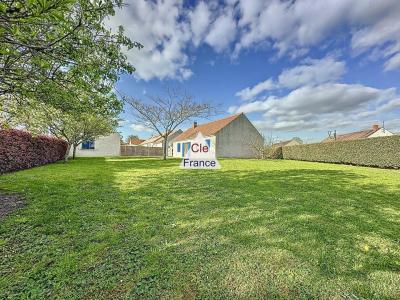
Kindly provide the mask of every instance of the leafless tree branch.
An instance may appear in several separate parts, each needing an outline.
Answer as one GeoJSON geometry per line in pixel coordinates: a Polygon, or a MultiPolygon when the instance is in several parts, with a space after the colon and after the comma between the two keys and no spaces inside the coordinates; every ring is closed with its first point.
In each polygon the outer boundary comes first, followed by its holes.
{"type": "Polygon", "coordinates": [[[216,114],[216,109],[212,104],[196,102],[193,97],[183,90],[175,88],[167,88],[165,95],[150,96],[148,102],[131,97],[123,96],[123,100],[134,110],[136,120],[145,126],[152,129],[164,138],[163,148],[163,158],[166,159],[167,153],[167,140],[169,135],[181,124],[194,118],[206,118],[216,114]]]}

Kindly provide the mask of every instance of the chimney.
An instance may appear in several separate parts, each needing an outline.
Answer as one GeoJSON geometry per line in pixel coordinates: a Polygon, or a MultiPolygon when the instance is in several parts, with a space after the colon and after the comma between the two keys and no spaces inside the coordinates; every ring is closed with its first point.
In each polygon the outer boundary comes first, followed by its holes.
{"type": "Polygon", "coordinates": [[[380,129],[380,126],[378,124],[374,124],[372,127],[373,130],[376,131],[380,129]]]}
{"type": "Polygon", "coordinates": [[[196,128],[197,126],[197,122],[195,120],[193,123],[193,128],[196,128]]]}

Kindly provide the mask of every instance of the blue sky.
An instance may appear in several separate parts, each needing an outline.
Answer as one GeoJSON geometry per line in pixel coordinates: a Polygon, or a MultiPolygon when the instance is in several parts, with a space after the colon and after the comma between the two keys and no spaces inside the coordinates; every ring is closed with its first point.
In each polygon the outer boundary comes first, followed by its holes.
{"type": "MultiPolygon", "coordinates": [[[[300,1],[256,0],[203,1],[187,2],[176,0],[154,1],[127,1],[126,6],[109,21],[111,27],[124,26],[127,36],[143,44],[145,49],[125,51],[128,59],[137,69],[134,75],[123,75],[116,88],[124,94],[146,100],[148,96],[162,94],[166,87],[179,87],[185,89],[199,101],[211,102],[219,106],[221,114],[212,119],[221,118],[233,113],[244,112],[260,131],[283,140],[298,136],[307,142],[317,141],[325,137],[330,129],[341,133],[368,128],[374,123],[384,123],[389,130],[400,131],[400,0],[304,0],[300,1]]],[[[126,107],[120,129],[122,135],[136,134],[144,138],[154,133],[136,122],[131,111],[126,107]]]]}

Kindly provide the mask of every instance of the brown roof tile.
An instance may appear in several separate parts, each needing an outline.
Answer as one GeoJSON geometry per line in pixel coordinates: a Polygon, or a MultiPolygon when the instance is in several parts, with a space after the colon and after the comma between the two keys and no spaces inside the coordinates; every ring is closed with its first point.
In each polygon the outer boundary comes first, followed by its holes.
{"type": "Polygon", "coordinates": [[[128,144],[133,145],[138,145],[145,141],[146,140],[138,139],[134,139],[130,140],[128,144]]]}
{"type": "Polygon", "coordinates": [[[285,146],[291,142],[293,140],[286,140],[288,141],[283,141],[276,143],[275,143],[271,146],[277,147],[281,147],[285,146]]]}
{"type": "Polygon", "coordinates": [[[140,145],[145,145],[151,143],[156,143],[157,141],[161,142],[158,140],[162,140],[162,137],[159,135],[151,137],[148,139],[143,141],[140,145]]]}
{"type": "Polygon", "coordinates": [[[189,139],[193,138],[200,132],[205,136],[209,136],[214,135],[220,130],[226,126],[240,116],[242,114],[236,114],[225,118],[221,119],[204,124],[196,126],[197,127],[192,127],[188,129],[178,136],[176,137],[175,141],[177,141],[189,139]]]}
{"type": "MultiPolygon", "coordinates": [[[[152,143],[161,143],[164,139],[161,135],[157,135],[157,136],[150,137],[149,139],[143,141],[140,145],[144,145],[152,143]]],[[[170,132],[168,140],[174,134],[182,130],[179,129],[177,130],[173,130],[175,131],[170,132]]]]}

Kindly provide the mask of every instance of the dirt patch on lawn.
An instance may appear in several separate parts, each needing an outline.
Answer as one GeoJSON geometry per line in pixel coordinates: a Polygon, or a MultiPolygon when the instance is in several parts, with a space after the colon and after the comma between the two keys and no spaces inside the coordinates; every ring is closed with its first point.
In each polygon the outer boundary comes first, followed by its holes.
{"type": "Polygon", "coordinates": [[[25,202],[23,198],[20,196],[13,194],[9,194],[2,191],[0,191],[0,220],[5,218],[8,215],[14,211],[25,206],[25,202]]]}

